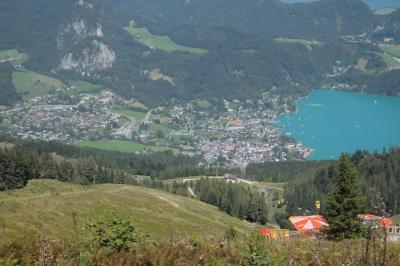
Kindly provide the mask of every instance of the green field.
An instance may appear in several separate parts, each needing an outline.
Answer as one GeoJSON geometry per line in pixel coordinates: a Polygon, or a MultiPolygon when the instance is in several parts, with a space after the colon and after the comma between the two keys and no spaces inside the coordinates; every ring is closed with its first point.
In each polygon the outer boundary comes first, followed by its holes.
{"type": "Polygon", "coordinates": [[[63,84],[62,82],[56,79],[46,76],[38,74],[28,71],[15,71],[13,74],[13,83],[18,93],[21,94],[24,100],[30,99],[39,96],[43,96],[47,94],[52,90],[56,89],[62,86],[63,84]]]}
{"type": "Polygon", "coordinates": [[[159,152],[169,150],[176,150],[172,148],[168,147],[160,146],[154,146],[146,145],[141,143],[130,141],[108,140],[110,141],[82,141],[77,143],[76,145],[82,147],[86,147],[99,149],[106,150],[124,152],[129,153],[133,153],[142,152],[146,150],[149,150],[155,152],[159,152]]]}
{"type": "Polygon", "coordinates": [[[125,27],[125,30],[129,32],[133,36],[140,42],[146,46],[154,49],[161,50],[167,52],[172,52],[176,51],[193,53],[202,55],[207,53],[207,49],[197,48],[193,48],[180,45],[171,40],[168,36],[158,36],[153,34],[146,28],[138,28],[131,25],[129,27],[125,27]]]}
{"type": "Polygon", "coordinates": [[[253,226],[236,218],[231,217],[212,206],[201,202],[197,200],[149,189],[124,185],[106,185],[80,186],[49,180],[32,180],[25,189],[4,192],[0,192],[0,242],[17,237],[35,236],[42,233],[51,238],[71,240],[74,231],[73,214],[76,213],[79,221],[78,230],[82,230],[88,218],[106,212],[115,212],[123,216],[127,216],[133,219],[139,230],[150,233],[154,238],[168,238],[172,234],[179,236],[189,236],[194,235],[203,236],[215,234],[222,234],[226,228],[231,226],[243,233],[249,232],[253,226]]]}
{"type": "Polygon", "coordinates": [[[158,131],[162,131],[166,137],[168,135],[171,133],[172,129],[166,125],[153,123],[149,126],[149,130],[150,134],[151,134],[155,135],[158,131]]]}
{"type": "Polygon", "coordinates": [[[400,61],[397,60],[391,56],[387,54],[383,53],[377,53],[388,66],[389,67],[400,67],[400,61]]]}
{"type": "Polygon", "coordinates": [[[210,102],[209,102],[206,100],[197,100],[196,103],[198,107],[206,109],[210,107],[211,106],[210,102]]]}
{"type": "Polygon", "coordinates": [[[138,122],[136,123],[141,123],[145,117],[146,115],[145,113],[134,111],[129,109],[124,106],[118,105],[114,105],[116,106],[113,106],[114,113],[115,113],[129,117],[134,119],[138,122]]]}
{"type": "Polygon", "coordinates": [[[378,15],[388,15],[392,13],[397,11],[399,9],[393,8],[381,8],[383,9],[379,9],[375,11],[375,14],[378,15]]]}
{"type": "Polygon", "coordinates": [[[282,43],[296,43],[304,45],[307,49],[312,50],[313,48],[313,46],[319,46],[323,45],[323,43],[315,40],[308,40],[304,39],[288,38],[281,37],[273,39],[277,42],[282,43]]]}
{"type": "Polygon", "coordinates": [[[386,45],[383,44],[379,45],[379,48],[386,53],[393,56],[400,58],[400,45],[386,45]]]}
{"type": "Polygon", "coordinates": [[[100,85],[96,85],[88,82],[82,81],[70,80],[69,83],[70,86],[74,87],[75,90],[79,93],[97,93],[99,92],[104,88],[100,85]]]}
{"type": "Polygon", "coordinates": [[[11,58],[17,58],[19,55],[18,51],[16,49],[12,49],[10,50],[0,50],[0,60],[7,60],[11,58]]]}

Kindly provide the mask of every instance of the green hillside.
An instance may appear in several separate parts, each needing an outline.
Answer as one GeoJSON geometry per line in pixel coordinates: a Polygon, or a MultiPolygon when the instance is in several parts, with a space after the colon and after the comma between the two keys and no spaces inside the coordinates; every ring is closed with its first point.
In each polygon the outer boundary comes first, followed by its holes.
{"type": "Polygon", "coordinates": [[[87,221],[88,217],[97,215],[107,211],[115,212],[121,215],[131,217],[142,231],[149,232],[153,237],[160,238],[168,237],[172,234],[180,236],[189,236],[194,235],[203,236],[223,233],[226,228],[232,226],[237,230],[244,233],[252,230],[252,225],[231,217],[216,209],[217,208],[199,201],[162,192],[138,187],[123,185],[97,185],[84,187],[51,180],[32,180],[25,189],[4,192],[0,192],[0,230],[3,240],[24,236],[34,236],[44,231],[50,238],[63,239],[69,239],[73,231],[73,213],[77,213],[81,224],[87,221]]]}
{"type": "Polygon", "coordinates": [[[161,50],[167,52],[172,52],[176,51],[193,53],[201,55],[207,53],[207,50],[199,48],[193,48],[180,45],[174,42],[167,36],[158,36],[153,34],[146,28],[138,28],[131,25],[129,27],[125,27],[125,30],[129,32],[133,36],[140,42],[149,48],[161,50]]]}

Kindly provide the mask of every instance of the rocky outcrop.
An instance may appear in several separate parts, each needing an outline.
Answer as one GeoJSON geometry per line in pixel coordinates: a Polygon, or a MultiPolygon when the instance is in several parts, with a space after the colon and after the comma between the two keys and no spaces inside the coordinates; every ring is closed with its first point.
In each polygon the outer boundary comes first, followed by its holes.
{"type": "Polygon", "coordinates": [[[84,76],[97,76],[96,72],[108,69],[112,67],[116,58],[116,54],[114,50],[110,48],[105,37],[101,23],[101,17],[98,8],[93,4],[87,0],[79,0],[75,7],[75,11],[67,23],[63,27],[57,37],[57,47],[60,52],[60,62],[56,71],[73,71],[84,76]]]}
{"type": "Polygon", "coordinates": [[[72,70],[77,72],[85,76],[90,76],[96,72],[99,71],[108,69],[112,67],[116,58],[115,52],[111,49],[104,43],[97,40],[93,40],[91,45],[78,52],[69,53],[65,55],[61,58],[61,62],[59,66],[59,70],[72,70]]]}

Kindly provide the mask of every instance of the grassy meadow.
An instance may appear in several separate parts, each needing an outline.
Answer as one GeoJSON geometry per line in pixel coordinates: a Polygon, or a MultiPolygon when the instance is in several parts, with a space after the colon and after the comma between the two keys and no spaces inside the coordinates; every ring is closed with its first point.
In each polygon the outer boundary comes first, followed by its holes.
{"type": "Polygon", "coordinates": [[[400,45],[388,45],[382,44],[378,46],[380,47],[379,48],[386,53],[395,57],[396,57],[400,58],[400,45]]]}
{"type": "Polygon", "coordinates": [[[98,93],[104,88],[100,85],[97,85],[87,82],[84,81],[70,80],[69,83],[70,86],[74,87],[75,90],[79,93],[98,93]]]}
{"type": "Polygon", "coordinates": [[[130,25],[129,27],[125,27],[126,32],[127,31],[140,42],[144,45],[150,48],[159,50],[167,52],[173,52],[177,51],[182,52],[187,52],[201,55],[207,53],[206,49],[197,48],[193,48],[185,46],[180,45],[171,40],[168,36],[158,36],[153,34],[146,28],[140,28],[130,25]]]}
{"type": "Polygon", "coordinates": [[[320,42],[315,40],[310,40],[302,39],[290,38],[278,37],[280,38],[275,38],[274,40],[279,43],[296,43],[304,45],[307,49],[312,50],[313,48],[313,46],[320,46],[324,44],[320,42]]]}
{"type": "Polygon", "coordinates": [[[128,153],[133,153],[142,152],[146,150],[156,152],[160,152],[170,150],[176,150],[172,148],[168,147],[160,146],[155,146],[147,145],[140,143],[132,141],[125,141],[115,140],[103,141],[81,141],[76,144],[77,146],[84,147],[99,149],[112,151],[116,151],[128,153]]]}
{"type": "Polygon", "coordinates": [[[15,58],[19,56],[19,54],[17,50],[15,49],[12,49],[8,50],[0,50],[0,60],[7,60],[11,58],[15,58]]]}
{"type": "Polygon", "coordinates": [[[210,107],[211,105],[209,101],[205,100],[200,100],[200,99],[196,101],[197,106],[201,108],[206,109],[210,107]]]}
{"type": "Polygon", "coordinates": [[[136,120],[137,123],[141,123],[145,117],[146,115],[145,113],[141,112],[134,111],[127,108],[123,106],[117,105],[113,107],[114,113],[115,113],[129,117],[135,120],[136,120]]]}
{"type": "Polygon", "coordinates": [[[43,75],[28,71],[15,71],[13,74],[13,83],[16,90],[19,94],[21,94],[24,100],[30,99],[39,96],[43,96],[47,94],[51,91],[55,89],[60,88],[63,84],[61,81],[51,77],[43,75]]]}
{"type": "Polygon", "coordinates": [[[397,60],[392,56],[386,53],[377,53],[387,65],[390,69],[390,67],[394,67],[395,68],[400,67],[400,61],[397,60]]]}
{"type": "Polygon", "coordinates": [[[391,14],[397,11],[399,9],[395,8],[387,7],[389,8],[382,8],[375,11],[375,14],[378,15],[383,16],[391,14]]]}
{"type": "Polygon", "coordinates": [[[85,223],[89,217],[98,215],[104,212],[115,212],[123,216],[127,216],[133,219],[137,227],[157,238],[168,238],[172,233],[183,237],[192,235],[205,236],[221,233],[227,227],[231,226],[240,232],[245,233],[253,229],[252,225],[230,216],[220,211],[215,207],[190,198],[178,196],[160,191],[125,185],[101,185],[83,186],[68,184],[53,180],[32,180],[24,189],[0,192],[0,243],[8,239],[26,236],[34,236],[43,233],[53,239],[69,239],[74,229],[73,220],[74,212],[79,218],[80,222],[85,223]]]}

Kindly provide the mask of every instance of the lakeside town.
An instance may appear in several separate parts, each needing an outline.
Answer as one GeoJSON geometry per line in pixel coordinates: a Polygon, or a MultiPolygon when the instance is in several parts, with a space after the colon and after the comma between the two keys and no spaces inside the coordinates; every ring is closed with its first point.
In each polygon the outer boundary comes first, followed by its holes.
{"type": "Polygon", "coordinates": [[[63,87],[48,95],[27,100],[7,109],[3,108],[0,113],[2,120],[0,126],[2,131],[22,139],[45,140],[59,141],[73,145],[82,142],[99,142],[106,143],[112,140],[127,141],[150,147],[170,147],[186,155],[203,157],[209,165],[240,167],[244,167],[252,162],[296,160],[305,160],[313,151],[282,133],[274,123],[279,115],[293,111],[293,103],[298,100],[298,96],[283,98],[267,92],[260,100],[248,100],[244,102],[224,100],[223,105],[216,107],[204,100],[199,100],[167,107],[160,107],[149,110],[143,105],[126,100],[107,90],[102,90],[96,93],[76,93],[75,88],[63,87]]]}

